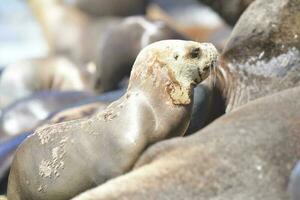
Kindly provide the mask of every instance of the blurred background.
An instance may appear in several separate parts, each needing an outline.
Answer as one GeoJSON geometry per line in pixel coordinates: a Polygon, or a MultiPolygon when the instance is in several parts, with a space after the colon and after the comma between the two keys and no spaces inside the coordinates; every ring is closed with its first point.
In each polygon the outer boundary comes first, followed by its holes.
{"type": "MultiPolygon", "coordinates": [[[[49,46],[48,46],[40,24],[34,15],[27,0],[2,0],[0,3],[0,66],[2,68],[17,61],[22,59],[42,57],[46,56],[49,52],[49,46]]],[[[168,13],[170,18],[174,18],[174,20],[182,24],[195,25],[208,30],[218,28],[223,25],[222,19],[214,12],[210,8],[192,0],[184,0],[180,1],[168,0],[153,0],[149,2],[158,5],[168,13]]],[[[66,0],[65,3],[76,7],[76,1],[66,0]]],[[[207,38],[197,38],[202,40],[207,38]]],[[[202,35],[204,33],[198,33],[202,35]]]]}

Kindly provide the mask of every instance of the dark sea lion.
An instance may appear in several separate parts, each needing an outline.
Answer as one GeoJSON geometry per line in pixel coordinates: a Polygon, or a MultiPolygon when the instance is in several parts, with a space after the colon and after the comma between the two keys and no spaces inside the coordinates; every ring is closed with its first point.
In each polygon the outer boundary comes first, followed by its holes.
{"type": "Polygon", "coordinates": [[[185,135],[189,135],[194,133],[207,125],[217,118],[225,113],[225,107],[224,102],[221,95],[219,91],[214,89],[214,77],[211,76],[200,84],[195,87],[194,92],[194,98],[192,111],[191,120],[188,128],[185,134],[185,135]]]}
{"type": "Polygon", "coordinates": [[[255,100],[240,108],[219,118],[202,130],[191,136],[163,141],[153,145],[142,155],[135,165],[135,169],[124,175],[111,180],[96,188],[79,195],[75,200],[159,200],[171,199],[176,200],[204,200],[209,199],[232,200],[289,200],[287,190],[288,178],[293,167],[300,157],[299,133],[300,127],[299,121],[300,117],[300,87],[279,92],[273,95],[255,100]]]}
{"type": "Polygon", "coordinates": [[[127,75],[129,75],[135,59],[141,49],[154,42],[167,39],[184,39],[185,37],[169,27],[164,22],[149,20],[141,16],[134,16],[132,17],[127,17],[119,23],[112,25],[104,32],[100,45],[100,49],[98,54],[98,58],[96,62],[97,69],[96,71],[95,86],[100,92],[112,90],[116,88],[118,83],[127,75]]]}
{"type": "Polygon", "coordinates": [[[50,114],[54,112],[75,104],[92,97],[92,94],[84,92],[68,91],[63,92],[53,91],[45,91],[43,92],[39,92],[27,97],[21,99],[6,107],[1,110],[0,119],[0,141],[5,138],[16,135],[23,132],[33,130],[39,125],[45,121],[50,114]]]}
{"type": "Polygon", "coordinates": [[[136,60],[132,71],[127,92],[124,96],[110,105],[104,112],[100,112],[87,119],[81,119],[57,124],[40,128],[19,147],[14,158],[9,177],[8,194],[8,199],[68,199],[90,188],[100,184],[131,169],[137,158],[148,145],[168,137],[182,135],[188,126],[192,105],[193,87],[207,77],[211,68],[215,66],[217,59],[217,52],[214,46],[210,44],[202,44],[190,41],[172,40],[167,40],[154,43],[148,46],[141,51],[136,60]]]}
{"type": "Polygon", "coordinates": [[[89,74],[87,74],[79,69],[72,62],[65,58],[61,57],[49,57],[51,58],[30,59],[28,60],[20,61],[5,68],[0,80],[0,109],[12,103],[18,99],[31,95],[36,92],[46,90],[56,90],[60,91],[73,90],[83,90],[92,91],[89,74]]]}
{"type": "Polygon", "coordinates": [[[299,57],[300,53],[300,42],[299,37],[300,33],[299,14],[300,7],[299,2],[285,0],[272,3],[259,1],[252,4],[242,16],[236,25],[226,45],[221,57],[221,66],[216,69],[217,73],[216,86],[212,91],[223,95],[217,95],[209,100],[213,107],[221,105],[220,97],[222,97],[227,111],[228,112],[257,98],[292,87],[300,85],[300,80],[299,76],[300,70],[300,61],[299,57]],[[255,21],[253,18],[254,14],[256,17],[255,21]],[[218,100],[216,103],[214,97],[218,100]]]}
{"type": "Polygon", "coordinates": [[[146,6],[147,6],[148,0],[121,0],[123,1],[115,0],[64,0],[65,3],[76,7],[88,14],[90,15],[97,16],[125,16],[138,15],[145,14],[146,6]]]}
{"type": "Polygon", "coordinates": [[[19,135],[9,138],[0,141],[0,194],[2,194],[6,193],[7,189],[8,176],[10,168],[14,153],[18,146],[25,140],[27,136],[28,136],[33,133],[31,132],[25,132],[19,135]]]}
{"type": "Polygon", "coordinates": [[[300,85],[300,19],[300,2],[296,0],[284,0],[274,2],[270,0],[263,1],[259,0],[251,4],[241,17],[235,27],[222,54],[221,60],[222,66],[217,69],[217,86],[222,93],[226,101],[227,106],[226,110],[229,111],[254,99],[282,90],[300,85]],[[256,16],[254,20],[252,16],[256,16]]]}

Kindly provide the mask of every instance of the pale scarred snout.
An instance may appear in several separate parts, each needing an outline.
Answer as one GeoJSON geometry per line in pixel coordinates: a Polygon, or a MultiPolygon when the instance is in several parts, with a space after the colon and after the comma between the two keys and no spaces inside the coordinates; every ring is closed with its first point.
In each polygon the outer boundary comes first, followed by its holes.
{"type": "Polygon", "coordinates": [[[192,47],[189,53],[190,58],[199,59],[198,68],[199,81],[196,81],[196,84],[204,80],[209,76],[210,72],[214,70],[214,69],[217,65],[218,61],[218,52],[214,45],[210,43],[199,43],[199,46],[197,47],[192,47]]]}
{"type": "MultiPolygon", "coordinates": [[[[198,84],[208,77],[209,74],[213,69],[216,65],[218,57],[218,53],[216,49],[213,44],[207,43],[201,43],[193,41],[179,40],[164,40],[162,41],[156,42],[148,46],[142,50],[137,58],[136,63],[140,63],[142,60],[149,59],[149,57],[157,61],[161,68],[167,68],[172,76],[182,87],[188,88],[192,85],[196,85],[198,84]]],[[[151,64],[147,67],[153,67],[151,64]]]]}
{"type": "Polygon", "coordinates": [[[179,71],[178,69],[176,73],[179,80],[180,78],[185,84],[187,86],[191,84],[196,85],[205,80],[214,69],[216,67],[218,59],[218,52],[214,45],[210,43],[201,43],[189,41],[186,46],[185,51],[185,58],[186,66],[184,67],[178,67],[179,71]]]}

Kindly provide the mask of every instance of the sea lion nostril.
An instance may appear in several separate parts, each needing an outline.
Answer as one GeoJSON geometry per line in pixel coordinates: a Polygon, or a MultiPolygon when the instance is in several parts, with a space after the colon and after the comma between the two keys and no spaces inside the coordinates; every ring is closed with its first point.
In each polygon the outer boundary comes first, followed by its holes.
{"type": "Polygon", "coordinates": [[[191,52],[190,53],[191,58],[195,58],[199,57],[201,52],[200,48],[192,48],[191,52]]]}

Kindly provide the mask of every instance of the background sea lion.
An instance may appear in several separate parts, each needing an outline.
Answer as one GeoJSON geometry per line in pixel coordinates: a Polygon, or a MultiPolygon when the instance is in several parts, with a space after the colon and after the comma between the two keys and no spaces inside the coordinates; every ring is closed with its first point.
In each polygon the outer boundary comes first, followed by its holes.
{"type": "Polygon", "coordinates": [[[51,55],[62,55],[69,58],[78,65],[85,65],[90,62],[95,62],[99,45],[99,41],[102,36],[103,31],[110,25],[119,21],[120,17],[106,16],[108,17],[95,18],[87,15],[74,7],[66,5],[60,0],[29,0],[28,2],[32,9],[34,14],[40,23],[48,44],[51,55]]]}
{"type": "Polygon", "coordinates": [[[77,119],[90,116],[91,115],[98,111],[103,110],[112,102],[118,99],[125,94],[126,90],[127,89],[119,89],[119,90],[102,93],[101,95],[96,96],[89,98],[86,99],[78,103],[76,103],[72,105],[67,108],[57,111],[53,113],[48,117],[47,121],[52,124],[70,120],[77,119]]]}
{"type": "Polygon", "coordinates": [[[98,113],[87,119],[81,119],[40,128],[18,148],[12,166],[9,178],[8,199],[68,199],[85,190],[102,183],[129,170],[143,150],[149,145],[165,138],[183,134],[188,126],[192,106],[193,86],[207,77],[211,68],[217,63],[217,52],[214,46],[210,44],[202,44],[190,41],[172,40],[167,40],[154,43],[143,49],[137,58],[132,71],[127,92],[123,97],[113,103],[103,112],[98,113]],[[39,152],[33,158],[31,152],[39,152]]]}
{"type": "Polygon", "coordinates": [[[76,7],[88,14],[90,15],[97,16],[123,16],[138,15],[145,14],[146,7],[148,2],[148,0],[121,0],[123,1],[115,0],[64,0],[65,3],[76,7]]]}
{"type": "Polygon", "coordinates": [[[127,17],[119,23],[112,25],[104,32],[100,45],[100,49],[98,54],[98,58],[96,62],[97,69],[96,72],[96,81],[95,86],[100,92],[115,89],[117,85],[124,77],[129,75],[135,59],[141,49],[154,42],[166,39],[184,39],[185,37],[169,27],[164,22],[149,20],[141,16],[135,16],[133,17],[127,17]]]}
{"type": "Polygon", "coordinates": [[[298,120],[300,116],[299,110],[300,106],[300,86],[266,97],[255,100],[221,117],[200,131],[188,137],[166,140],[153,145],[142,155],[135,165],[135,169],[124,175],[111,180],[97,187],[78,196],[75,200],[145,200],[150,199],[163,200],[167,199],[178,200],[186,199],[193,200],[215,199],[230,200],[250,199],[257,200],[289,200],[287,192],[287,181],[292,168],[300,157],[299,134],[300,125],[298,120]]]}
{"type": "Polygon", "coordinates": [[[113,101],[121,97],[125,93],[125,89],[121,89],[121,90],[104,93],[95,97],[92,94],[84,92],[68,91],[62,92],[50,91],[39,92],[31,96],[19,100],[1,110],[0,119],[0,141],[5,138],[14,135],[27,131],[33,131],[38,126],[47,123],[53,123],[56,121],[65,121],[69,119],[75,119],[88,116],[87,110],[88,112],[93,107],[95,111],[106,106],[113,101]],[[96,103],[99,107],[94,108],[96,103]]]}
{"type": "Polygon", "coordinates": [[[61,57],[52,57],[54,58],[49,58],[31,59],[18,62],[6,68],[5,69],[0,79],[0,108],[6,106],[20,98],[28,96],[36,92],[44,90],[58,90],[62,91],[71,90],[81,90],[92,91],[91,82],[92,82],[91,78],[89,74],[82,71],[75,66],[72,62],[65,58],[61,57]]]}
{"type": "Polygon", "coordinates": [[[13,136],[23,132],[33,130],[39,125],[45,121],[50,114],[57,111],[80,102],[87,98],[91,98],[92,94],[84,92],[74,91],[66,91],[62,92],[54,91],[46,91],[42,92],[39,92],[27,97],[20,99],[1,110],[0,119],[0,141],[7,137],[13,136]]]}

